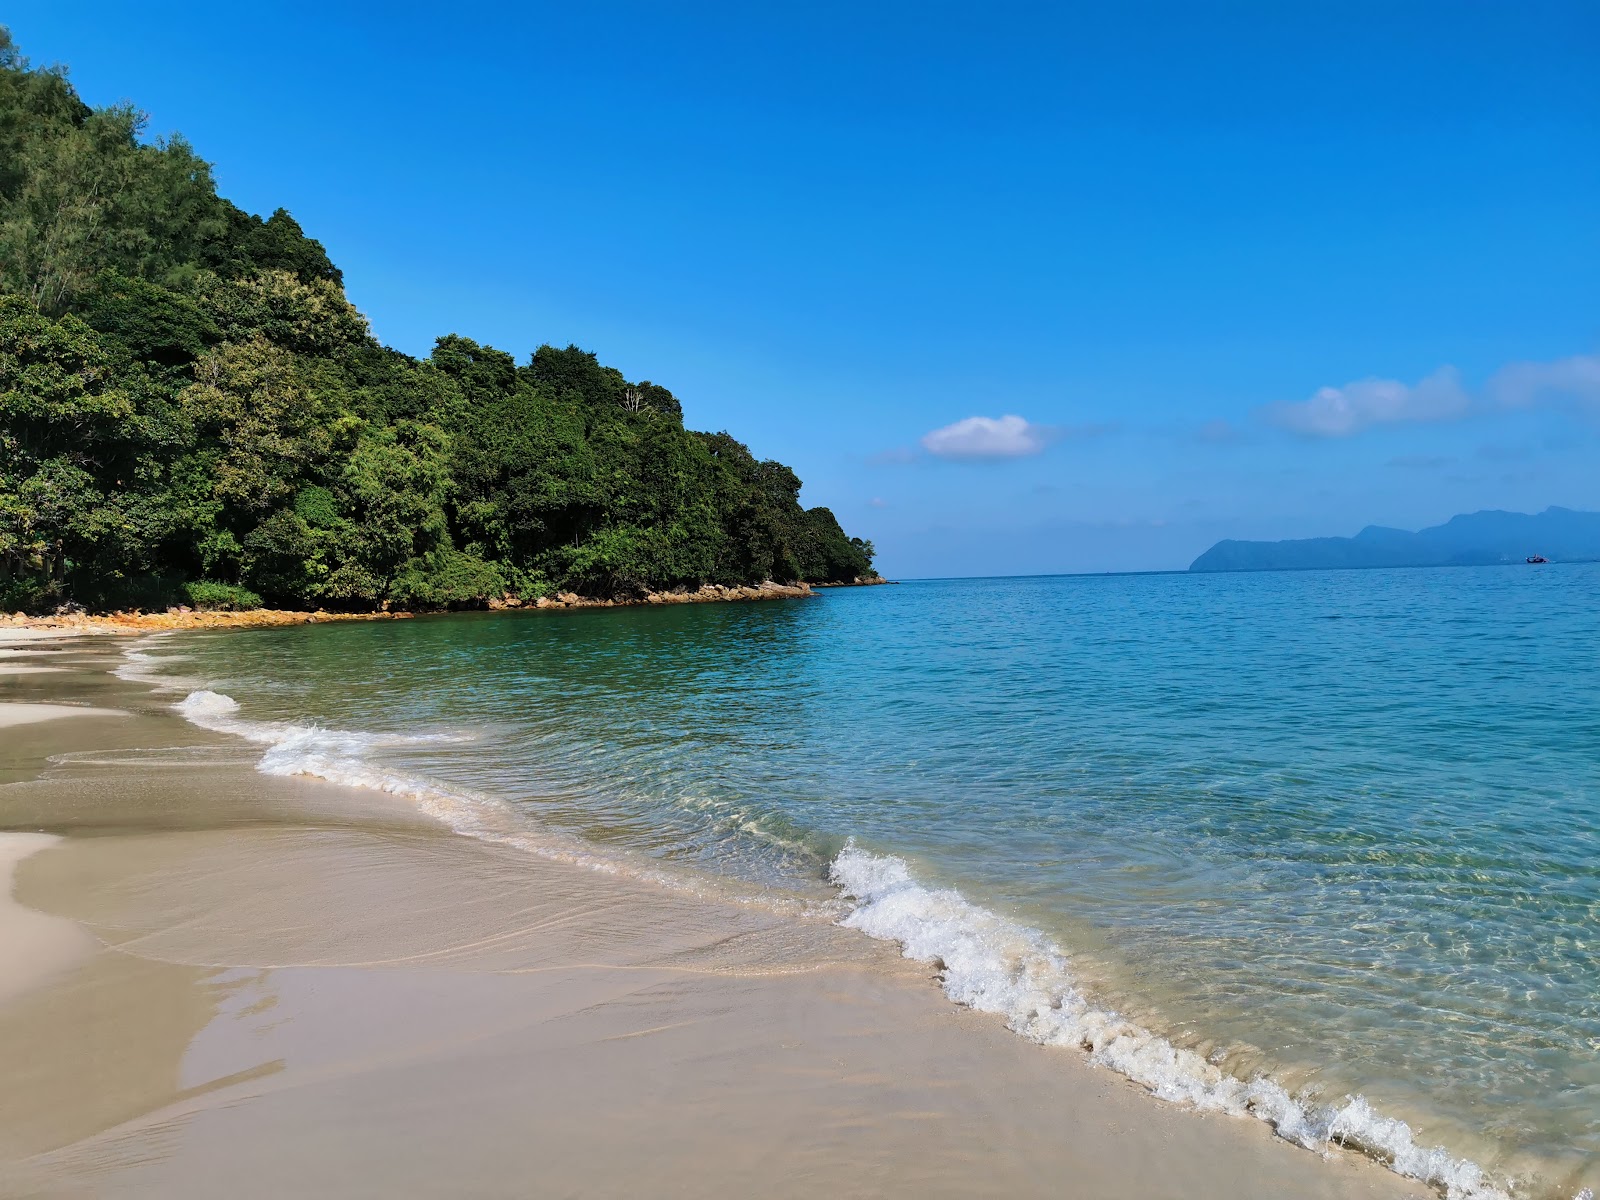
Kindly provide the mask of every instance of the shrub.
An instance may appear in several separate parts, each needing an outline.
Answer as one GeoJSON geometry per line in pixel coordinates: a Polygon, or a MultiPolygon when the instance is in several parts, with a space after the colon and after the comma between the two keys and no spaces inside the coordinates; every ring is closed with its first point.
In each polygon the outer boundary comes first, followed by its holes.
{"type": "Polygon", "coordinates": [[[183,588],[191,606],[201,610],[239,611],[262,608],[262,598],[254,592],[241,586],[202,580],[187,583],[183,588]]]}
{"type": "Polygon", "coordinates": [[[405,606],[423,608],[466,608],[481,607],[491,598],[502,596],[506,590],[504,578],[496,566],[468,553],[453,549],[443,549],[407,562],[390,588],[390,599],[405,606]]]}

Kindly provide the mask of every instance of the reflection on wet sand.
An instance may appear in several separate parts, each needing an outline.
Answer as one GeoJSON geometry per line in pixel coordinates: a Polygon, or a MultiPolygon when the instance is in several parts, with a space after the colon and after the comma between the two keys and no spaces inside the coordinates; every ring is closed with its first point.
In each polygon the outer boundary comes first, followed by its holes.
{"type": "Polygon", "coordinates": [[[31,908],[78,922],[100,947],[82,963],[0,1006],[0,1192],[10,1195],[1400,1196],[1408,1189],[1376,1166],[1351,1159],[1326,1163],[1276,1140],[1260,1124],[1193,1115],[1153,1103],[1124,1080],[1008,1035],[994,1019],[947,1005],[926,972],[885,945],[816,919],[656,887],[444,833],[393,799],[294,779],[266,779],[228,756],[228,740],[185,727],[135,689],[86,684],[67,696],[60,680],[77,676],[34,676],[5,686],[42,689],[52,680],[58,696],[113,700],[132,714],[121,724],[39,723],[32,759],[9,742],[0,763],[18,781],[0,786],[0,828],[44,828],[65,838],[18,866],[17,899],[31,908]]]}

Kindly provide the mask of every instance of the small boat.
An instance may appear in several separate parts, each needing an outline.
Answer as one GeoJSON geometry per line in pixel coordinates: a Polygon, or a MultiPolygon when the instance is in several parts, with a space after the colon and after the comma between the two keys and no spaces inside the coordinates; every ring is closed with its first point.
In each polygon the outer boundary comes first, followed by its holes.
{"type": "Polygon", "coordinates": [[[1544,564],[1548,562],[1548,559],[1541,555],[1535,554],[1527,557],[1525,561],[1529,564],[1544,564]]]}

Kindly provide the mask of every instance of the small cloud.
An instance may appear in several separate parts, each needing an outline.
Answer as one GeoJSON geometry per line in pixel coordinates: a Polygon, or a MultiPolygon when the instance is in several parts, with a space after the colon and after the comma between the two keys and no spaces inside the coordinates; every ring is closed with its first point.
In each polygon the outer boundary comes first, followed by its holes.
{"type": "Polygon", "coordinates": [[[1385,465],[1392,468],[1413,469],[1435,469],[1456,463],[1456,458],[1448,456],[1408,455],[1391,458],[1385,465]]]}
{"type": "Polygon", "coordinates": [[[1325,438],[1349,436],[1376,424],[1446,420],[1464,415],[1471,405],[1454,368],[1442,367],[1412,387],[1396,380],[1372,378],[1352,382],[1340,387],[1323,387],[1305,402],[1270,404],[1257,411],[1268,422],[1303,436],[1325,438]]]}
{"type": "Polygon", "coordinates": [[[989,460],[1025,457],[1039,454],[1058,436],[1058,432],[1048,427],[1033,424],[1018,415],[1007,415],[997,418],[974,416],[930,432],[921,438],[921,444],[928,453],[941,458],[960,460],[989,460]]]}
{"type": "Polygon", "coordinates": [[[1548,363],[1530,362],[1513,363],[1499,370],[1488,384],[1488,393],[1495,402],[1503,407],[1522,408],[1554,401],[1575,402],[1584,407],[1600,411],[1600,356],[1578,355],[1548,363]]]}
{"type": "Polygon", "coordinates": [[[867,460],[868,465],[878,466],[889,465],[905,465],[916,461],[919,456],[917,451],[910,447],[897,447],[871,455],[867,460]]]}
{"type": "Polygon", "coordinates": [[[869,506],[876,509],[885,509],[890,507],[889,503],[884,499],[880,497],[873,497],[868,502],[869,506]]]}

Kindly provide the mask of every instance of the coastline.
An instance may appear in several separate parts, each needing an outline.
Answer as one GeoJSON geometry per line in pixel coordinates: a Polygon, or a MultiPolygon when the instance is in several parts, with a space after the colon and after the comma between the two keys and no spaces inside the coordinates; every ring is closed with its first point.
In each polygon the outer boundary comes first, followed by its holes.
{"type": "MultiPolygon", "coordinates": [[[[156,632],[249,628],[268,628],[331,622],[411,619],[419,615],[440,615],[451,610],[332,612],[323,609],[309,610],[252,609],[244,610],[198,610],[182,607],[159,612],[65,613],[42,615],[0,613],[0,638],[16,630],[34,630],[48,636],[79,634],[137,635],[156,632]]],[[[489,601],[488,610],[523,609],[549,610],[654,606],[682,604],[737,602],[810,598],[818,587],[866,586],[890,581],[878,579],[847,584],[781,584],[768,580],[756,585],[704,585],[697,589],[678,589],[625,598],[587,597],[568,592],[525,602],[515,597],[489,601]]]]}
{"type": "Polygon", "coordinates": [[[646,1194],[1057,1195],[1068,1178],[1083,1196],[1383,1196],[1419,1195],[1418,1188],[1351,1154],[1321,1162],[1254,1123],[1173,1108],[1072,1054],[1029,1045],[992,1017],[946,1003],[924,967],[849,929],[708,897],[695,897],[453,835],[392,795],[256,773],[253,747],[187,725],[142,687],[110,677],[108,646],[77,638],[52,644],[54,673],[6,679],[4,700],[99,710],[102,719],[36,721],[5,743],[0,828],[58,835],[16,866],[16,902],[95,935],[99,949],[0,1006],[0,1048],[15,1065],[0,1093],[0,1192],[23,1195],[203,1195],[226,1185],[239,1194],[525,1194],[531,1179],[551,1193],[646,1194]]]}

